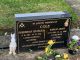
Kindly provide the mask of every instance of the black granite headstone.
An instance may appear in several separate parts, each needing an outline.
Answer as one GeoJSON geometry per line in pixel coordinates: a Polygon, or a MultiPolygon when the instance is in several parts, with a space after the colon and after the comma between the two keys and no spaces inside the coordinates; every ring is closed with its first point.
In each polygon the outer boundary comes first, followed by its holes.
{"type": "Polygon", "coordinates": [[[68,13],[64,12],[44,12],[42,13],[35,13],[21,14],[17,14],[15,15],[16,19],[16,35],[18,48],[17,46],[18,50],[18,52],[21,51],[26,51],[31,49],[32,50],[38,50],[43,49],[47,46],[47,42],[52,39],[53,40],[57,42],[53,45],[53,48],[57,48],[66,47],[67,42],[69,35],[70,26],[71,22],[69,21],[71,21],[71,17],[68,13]]]}

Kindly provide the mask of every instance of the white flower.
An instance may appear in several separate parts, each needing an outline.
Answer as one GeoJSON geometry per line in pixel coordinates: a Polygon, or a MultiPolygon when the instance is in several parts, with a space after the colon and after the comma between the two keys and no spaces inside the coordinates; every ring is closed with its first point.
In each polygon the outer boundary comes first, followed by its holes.
{"type": "Polygon", "coordinates": [[[6,37],[7,33],[6,31],[4,35],[5,35],[6,37]]]}
{"type": "Polygon", "coordinates": [[[75,35],[71,37],[73,38],[71,39],[77,40],[75,41],[79,40],[79,37],[77,35],[75,35]]]}
{"type": "Polygon", "coordinates": [[[57,58],[58,57],[62,57],[59,55],[54,56],[57,58]]]}

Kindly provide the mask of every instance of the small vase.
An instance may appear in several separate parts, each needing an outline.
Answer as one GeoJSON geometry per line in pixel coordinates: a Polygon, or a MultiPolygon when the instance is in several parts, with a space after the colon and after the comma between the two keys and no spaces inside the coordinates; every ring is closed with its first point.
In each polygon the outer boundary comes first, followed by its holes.
{"type": "Polygon", "coordinates": [[[72,54],[70,55],[74,55],[78,52],[77,51],[69,49],[68,48],[68,53],[72,54]]]}
{"type": "Polygon", "coordinates": [[[56,60],[55,57],[56,56],[51,56],[53,55],[49,56],[47,60],[56,60]]]}

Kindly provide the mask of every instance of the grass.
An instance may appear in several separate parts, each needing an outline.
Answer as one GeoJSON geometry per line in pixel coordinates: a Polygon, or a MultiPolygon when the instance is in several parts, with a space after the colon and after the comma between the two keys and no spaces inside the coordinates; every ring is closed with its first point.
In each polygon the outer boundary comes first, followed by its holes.
{"type": "Polygon", "coordinates": [[[8,28],[13,27],[15,23],[14,14],[21,13],[27,13],[38,12],[42,12],[55,11],[68,11],[72,16],[73,21],[75,21],[77,19],[77,15],[75,14],[71,8],[65,1],[66,0],[0,0],[0,28],[4,27],[2,28],[8,28]]]}

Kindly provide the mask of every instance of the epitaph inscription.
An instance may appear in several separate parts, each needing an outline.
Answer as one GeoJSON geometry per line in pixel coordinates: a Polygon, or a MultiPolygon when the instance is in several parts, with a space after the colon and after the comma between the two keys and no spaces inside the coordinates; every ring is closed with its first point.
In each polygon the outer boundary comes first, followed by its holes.
{"type": "Polygon", "coordinates": [[[47,45],[48,40],[50,40],[51,39],[56,41],[56,43],[52,46],[57,48],[58,47],[66,47],[66,45],[69,33],[70,23],[70,19],[48,19],[46,20],[39,20],[25,21],[18,21],[16,22],[17,32],[16,30],[17,34],[17,38],[18,46],[18,50],[22,51],[25,50],[23,51],[30,49],[35,50],[40,49],[44,49],[47,45]]]}

